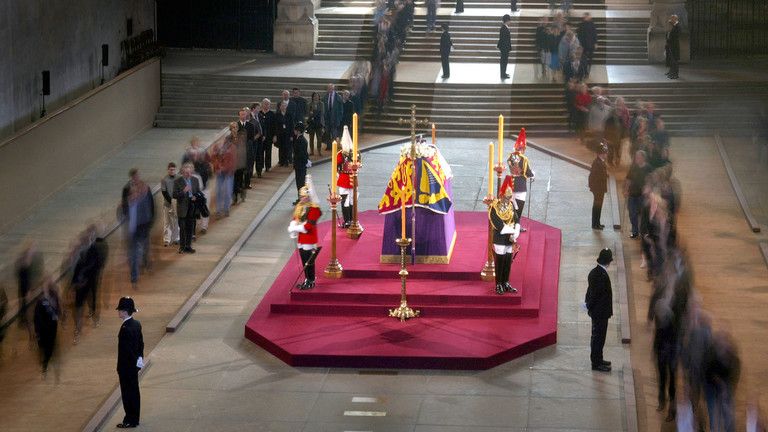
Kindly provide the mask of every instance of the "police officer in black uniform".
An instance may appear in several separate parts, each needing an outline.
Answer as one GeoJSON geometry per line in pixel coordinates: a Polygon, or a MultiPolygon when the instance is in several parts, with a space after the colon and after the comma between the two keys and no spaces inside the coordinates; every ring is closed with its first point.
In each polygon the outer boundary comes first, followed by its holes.
{"type": "Polygon", "coordinates": [[[122,297],[119,301],[117,308],[119,316],[123,321],[118,337],[118,348],[117,371],[119,378],[122,400],[125,413],[123,421],[116,426],[120,428],[134,428],[139,425],[140,415],[140,397],[138,377],[138,372],[144,366],[143,357],[144,345],[141,324],[132,317],[137,310],[133,299],[129,297],[122,297]]]}

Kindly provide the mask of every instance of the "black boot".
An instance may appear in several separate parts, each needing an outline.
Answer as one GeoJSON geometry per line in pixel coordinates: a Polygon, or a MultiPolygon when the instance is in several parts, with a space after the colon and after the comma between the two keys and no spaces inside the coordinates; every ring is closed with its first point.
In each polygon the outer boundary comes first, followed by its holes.
{"type": "Polygon", "coordinates": [[[509,277],[510,279],[512,261],[513,261],[511,252],[505,255],[505,268],[504,287],[506,291],[512,293],[516,293],[517,289],[511,286],[509,282],[509,277]]]}
{"type": "Polygon", "coordinates": [[[344,220],[344,227],[347,228],[351,225],[352,219],[352,215],[353,211],[352,206],[342,206],[342,212],[344,220]]]}
{"type": "Polygon", "coordinates": [[[494,254],[495,274],[495,292],[500,295],[505,292],[504,285],[504,260],[505,255],[494,254]]]}
{"type": "Polygon", "coordinates": [[[605,226],[600,224],[601,210],[601,208],[596,207],[592,207],[592,227],[593,229],[602,230],[605,226]]]}

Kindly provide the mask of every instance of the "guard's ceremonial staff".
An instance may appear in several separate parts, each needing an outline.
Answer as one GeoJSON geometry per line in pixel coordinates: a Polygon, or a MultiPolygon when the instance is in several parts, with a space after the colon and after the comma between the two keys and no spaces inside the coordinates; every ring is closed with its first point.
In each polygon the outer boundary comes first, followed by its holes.
{"type": "Polygon", "coordinates": [[[294,210],[293,217],[288,228],[291,237],[297,239],[297,246],[301,259],[305,275],[305,279],[303,283],[297,285],[297,289],[308,290],[313,288],[315,284],[315,265],[316,257],[320,250],[317,245],[318,241],[317,223],[322,214],[319,205],[319,201],[315,192],[311,176],[307,175],[306,184],[299,191],[300,199],[294,210]]]}
{"type": "Polygon", "coordinates": [[[118,348],[117,371],[119,378],[122,400],[125,413],[123,421],[116,426],[120,428],[134,428],[139,425],[140,415],[140,397],[138,377],[138,372],[144,366],[143,357],[144,345],[141,324],[131,316],[137,311],[133,299],[129,297],[122,297],[119,301],[117,308],[119,317],[123,320],[118,336],[118,348]]]}
{"type": "Polygon", "coordinates": [[[489,217],[493,233],[493,249],[494,249],[496,293],[500,295],[506,292],[516,293],[517,289],[512,287],[509,282],[511,265],[515,254],[519,251],[519,246],[516,242],[520,232],[520,226],[518,222],[513,196],[513,189],[507,186],[500,190],[500,198],[494,200],[489,209],[489,217]]]}

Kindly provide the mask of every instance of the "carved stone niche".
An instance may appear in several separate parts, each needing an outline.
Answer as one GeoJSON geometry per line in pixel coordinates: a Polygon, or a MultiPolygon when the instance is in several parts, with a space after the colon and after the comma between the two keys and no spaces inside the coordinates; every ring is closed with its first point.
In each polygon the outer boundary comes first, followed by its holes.
{"type": "Polygon", "coordinates": [[[670,16],[674,14],[678,16],[681,29],[680,40],[680,63],[686,63],[690,61],[690,34],[688,28],[688,20],[687,11],[685,7],[685,1],[675,0],[654,0],[647,35],[648,58],[650,63],[665,63],[665,53],[666,35],[669,30],[670,26],[668,22],[670,16]]]}
{"type": "Polygon", "coordinates": [[[320,0],[282,0],[278,3],[277,18],[275,25],[273,49],[277,55],[289,57],[310,57],[314,55],[318,37],[318,22],[314,13],[315,8],[319,6],[320,0]]]}

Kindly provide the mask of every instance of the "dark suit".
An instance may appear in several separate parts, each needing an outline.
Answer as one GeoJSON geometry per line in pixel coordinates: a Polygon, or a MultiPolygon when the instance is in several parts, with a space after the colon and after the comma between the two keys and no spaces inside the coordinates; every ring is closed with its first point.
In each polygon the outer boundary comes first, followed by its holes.
{"type": "Polygon", "coordinates": [[[306,172],[307,168],[307,163],[309,159],[308,150],[308,142],[302,133],[298,136],[294,136],[292,140],[293,148],[293,160],[297,190],[305,185],[306,172]]]}
{"type": "Polygon", "coordinates": [[[236,176],[236,181],[240,179],[240,188],[246,188],[250,185],[253,169],[255,154],[255,143],[257,128],[251,121],[242,122],[238,121],[238,132],[244,131],[246,135],[246,168],[241,175],[239,179],[236,176]]]}
{"type": "Polygon", "coordinates": [[[341,131],[340,127],[342,122],[343,112],[343,103],[339,94],[335,90],[332,94],[327,92],[322,99],[324,106],[324,122],[326,129],[326,150],[330,150],[330,144],[334,139],[338,139],[341,135],[341,131]]]}
{"type": "Polygon", "coordinates": [[[564,82],[568,83],[571,78],[576,78],[577,81],[582,81],[587,75],[587,67],[586,62],[580,61],[577,63],[571,60],[566,62],[563,66],[564,82]]]}
{"type": "Polygon", "coordinates": [[[185,250],[191,248],[191,243],[195,228],[196,208],[196,203],[191,199],[200,192],[200,185],[197,178],[190,176],[189,179],[191,189],[188,193],[183,191],[187,184],[183,176],[176,179],[174,183],[173,197],[177,199],[177,213],[180,237],[179,245],[181,250],[185,250]]]}
{"type": "Polygon", "coordinates": [[[138,378],[139,369],[137,365],[138,358],[143,356],[144,345],[141,324],[133,318],[129,318],[123,322],[118,335],[118,348],[117,371],[119,377],[121,393],[125,414],[123,422],[125,424],[139,425],[140,417],[140,396],[138,378]]]}
{"type": "Polygon", "coordinates": [[[288,110],[284,113],[277,111],[275,114],[275,121],[277,141],[276,145],[278,149],[279,165],[284,166],[290,165],[292,158],[291,140],[293,135],[294,120],[293,115],[288,110]]]}
{"type": "Polygon", "coordinates": [[[306,98],[300,97],[291,97],[289,107],[292,106],[293,108],[292,114],[295,121],[301,121],[306,123],[308,107],[308,104],[306,98]]]}
{"type": "Polygon", "coordinates": [[[673,26],[667,34],[666,43],[666,59],[670,77],[677,77],[679,72],[680,48],[680,44],[679,40],[680,34],[680,24],[678,23],[673,26]]]}
{"type": "Polygon", "coordinates": [[[596,227],[600,225],[600,219],[604,196],[607,191],[607,186],[608,176],[606,163],[601,158],[596,157],[591,166],[589,177],[589,188],[593,195],[592,220],[592,228],[596,227]]]}
{"type": "Polygon", "coordinates": [[[506,73],[509,55],[511,48],[511,34],[509,29],[504,23],[500,28],[499,35],[499,39],[496,47],[500,50],[500,78],[506,78],[506,73]]]}
{"type": "Polygon", "coordinates": [[[272,141],[276,132],[275,113],[271,111],[264,112],[260,110],[257,115],[261,128],[263,134],[257,145],[255,161],[257,174],[261,174],[263,168],[268,171],[272,165],[271,155],[272,153],[272,141]]]}
{"type": "Polygon", "coordinates": [[[594,52],[597,44],[597,30],[594,22],[590,20],[581,22],[577,31],[577,36],[583,49],[583,55],[582,59],[587,63],[586,68],[588,74],[592,64],[594,52]]]}
{"type": "Polygon", "coordinates": [[[355,112],[355,108],[354,103],[350,98],[345,102],[343,102],[343,109],[342,122],[341,126],[343,132],[343,126],[347,126],[351,135],[352,132],[353,120],[353,115],[355,112]]]}
{"type": "Polygon", "coordinates": [[[588,314],[592,319],[591,352],[590,358],[593,366],[598,366],[603,360],[603,349],[605,342],[608,320],[613,315],[612,306],[612,293],[610,277],[605,269],[598,265],[589,272],[588,279],[588,288],[585,298],[588,314]]]}
{"type": "Polygon", "coordinates": [[[440,44],[440,49],[442,68],[442,75],[444,79],[450,77],[450,68],[449,59],[451,48],[453,45],[451,37],[449,32],[446,30],[442,32],[440,44]]]}

